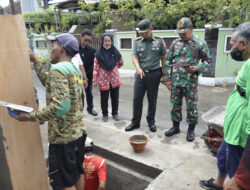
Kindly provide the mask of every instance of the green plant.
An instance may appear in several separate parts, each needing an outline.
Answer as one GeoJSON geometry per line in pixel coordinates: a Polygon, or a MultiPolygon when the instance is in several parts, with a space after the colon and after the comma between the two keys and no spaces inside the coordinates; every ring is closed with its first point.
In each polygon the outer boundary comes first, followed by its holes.
{"type": "MultiPolygon", "coordinates": [[[[101,0],[98,4],[88,4],[83,1],[78,1],[83,13],[61,12],[61,24],[62,30],[66,31],[69,30],[72,25],[81,23],[86,24],[91,24],[94,18],[98,23],[93,27],[93,32],[101,33],[112,26],[115,23],[121,23],[125,26],[129,26],[129,28],[134,29],[139,20],[146,18],[151,19],[153,23],[154,29],[175,29],[177,21],[183,16],[190,17],[194,24],[194,28],[203,28],[205,24],[221,24],[225,27],[234,27],[243,22],[250,21],[250,4],[249,0],[169,0],[168,4],[166,0],[129,0],[105,1],[101,0]]],[[[30,13],[24,13],[25,22],[30,25],[28,32],[47,32],[49,33],[59,31],[59,20],[58,13],[51,9],[45,9],[47,10],[30,13]],[[57,23],[56,25],[55,14],[57,14],[57,23]]]]}

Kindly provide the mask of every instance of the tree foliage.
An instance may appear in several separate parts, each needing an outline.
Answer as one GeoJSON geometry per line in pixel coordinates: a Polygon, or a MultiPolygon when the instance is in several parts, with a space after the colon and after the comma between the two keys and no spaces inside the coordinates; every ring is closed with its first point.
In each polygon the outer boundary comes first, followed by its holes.
{"type": "MultiPolygon", "coordinates": [[[[58,13],[56,12],[52,9],[47,9],[45,10],[36,12],[28,13],[24,13],[24,18],[27,26],[28,32],[28,33],[33,32],[37,33],[44,32],[49,33],[59,31],[59,20],[58,13]],[[56,20],[55,15],[55,13],[57,18],[56,20]]],[[[74,24],[78,24],[79,15],[78,15],[74,13],[68,12],[66,13],[62,13],[61,16],[61,22],[62,30],[65,31],[69,30],[72,25],[74,24]]]]}
{"type": "Polygon", "coordinates": [[[169,1],[163,0],[120,0],[116,1],[102,1],[95,7],[92,5],[81,2],[82,10],[89,12],[95,10],[95,13],[101,15],[101,20],[95,30],[101,32],[103,31],[115,22],[119,22],[134,28],[140,19],[147,18],[152,20],[154,28],[159,29],[175,29],[177,21],[183,16],[190,17],[194,24],[194,27],[199,28],[203,28],[205,24],[221,24],[225,27],[234,27],[243,22],[250,20],[250,0],[167,0],[169,1]]]}
{"type": "MultiPolygon", "coordinates": [[[[246,21],[250,21],[250,0],[131,0],[105,1],[101,0],[98,4],[88,4],[83,1],[79,1],[82,11],[81,15],[73,12],[62,13],[61,23],[63,31],[67,31],[72,25],[82,23],[86,19],[91,25],[95,19],[96,24],[93,30],[95,32],[102,32],[110,28],[116,28],[117,25],[122,26],[128,30],[134,30],[139,20],[146,18],[151,19],[155,29],[175,29],[177,21],[183,16],[190,17],[194,24],[194,28],[204,28],[204,24],[221,24],[225,27],[234,27],[246,21]]],[[[56,26],[55,13],[52,9],[46,9],[48,10],[32,13],[25,13],[24,15],[26,23],[31,23],[29,29],[34,32],[45,31],[51,32],[58,31],[58,23],[56,26]]]]}

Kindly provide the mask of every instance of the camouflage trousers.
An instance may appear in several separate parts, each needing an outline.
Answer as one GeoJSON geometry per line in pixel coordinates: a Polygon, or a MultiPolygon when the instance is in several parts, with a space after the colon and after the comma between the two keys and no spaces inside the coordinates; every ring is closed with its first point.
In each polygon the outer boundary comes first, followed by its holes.
{"type": "Polygon", "coordinates": [[[171,102],[173,107],[171,113],[172,122],[173,121],[178,122],[182,121],[182,102],[183,96],[184,96],[186,100],[187,118],[187,123],[192,124],[197,124],[198,122],[198,117],[197,104],[198,98],[197,87],[187,86],[172,85],[171,98],[171,102]]]}

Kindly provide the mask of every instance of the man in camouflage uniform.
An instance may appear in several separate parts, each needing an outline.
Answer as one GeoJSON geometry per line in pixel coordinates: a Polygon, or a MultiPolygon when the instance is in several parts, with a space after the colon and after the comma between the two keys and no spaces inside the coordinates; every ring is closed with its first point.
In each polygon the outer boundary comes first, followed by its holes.
{"type": "Polygon", "coordinates": [[[143,19],[145,20],[140,21],[138,25],[140,33],[142,37],[136,39],[132,58],[133,59],[133,63],[136,69],[136,76],[134,88],[133,107],[133,117],[130,125],[124,129],[127,131],[131,131],[135,129],[140,127],[140,122],[142,113],[143,101],[144,96],[147,91],[148,107],[147,120],[149,128],[151,132],[156,132],[155,119],[156,105],[157,101],[158,89],[161,79],[163,80],[165,71],[166,51],[165,44],[162,38],[158,37],[152,35],[152,27],[151,22],[147,19],[143,19]],[[160,59],[162,64],[162,69],[160,66],[160,59]]]}
{"type": "Polygon", "coordinates": [[[198,92],[197,94],[198,78],[199,74],[204,72],[208,69],[207,67],[211,62],[211,57],[206,43],[197,37],[193,35],[193,26],[191,20],[188,18],[184,17],[178,21],[177,26],[177,31],[180,37],[173,42],[169,50],[166,61],[166,76],[164,80],[167,87],[171,92],[171,102],[173,106],[171,113],[172,123],[173,121],[173,127],[169,130],[165,132],[165,136],[171,136],[181,132],[179,126],[182,119],[182,101],[183,95],[186,99],[187,109],[187,122],[189,126],[186,139],[190,142],[194,140],[195,136],[194,131],[195,126],[198,122],[198,114],[197,110],[198,92]],[[199,64],[199,60],[203,60],[201,64],[199,64]]]}
{"type": "Polygon", "coordinates": [[[30,114],[24,113],[20,113],[19,116],[15,116],[14,118],[20,121],[26,121],[43,122],[48,121],[48,139],[50,144],[49,147],[49,173],[51,185],[54,190],[69,189],[84,189],[84,173],[82,165],[84,157],[84,147],[86,136],[86,129],[83,122],[83,110],[81,94],[82,93],[83,79],[81,71],[71,63],[71,58],[78,52],[79,44],[75,37],[69,34],[62,34],[55,37],[49,36],[48,39],[52,41],[51,59],[52,65],[48,73],[43,66],[38,61],[30,49],[30,60],[34,63],[34,67],[39,78],[42,83],[46,88],[46,107],[39,111],[35,111],[30,114]]]}

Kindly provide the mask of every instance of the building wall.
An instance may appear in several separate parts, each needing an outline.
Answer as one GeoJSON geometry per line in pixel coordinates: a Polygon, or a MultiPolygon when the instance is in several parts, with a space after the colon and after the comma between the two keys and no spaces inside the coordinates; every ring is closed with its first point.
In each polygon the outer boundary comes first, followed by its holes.
{"type": "Polygon", "coordinates": [[[39,11],[38,10],[38,4],[37,0],[30,0],[32,1],[28,0],[21,0],[21,3],[22,13],[31,12],[39,11]]]}
{"type": "Polygon", "coordinates": [[[48,41],[46,37],[46,35],[42,34],[33,34],[28,36],[28,40],[29,46],[33,51],[36,56],[43,58],[47,57],[48,58],[50,57],[50,53],[51,47],[48,45],[51,45],[51,42],[48,41]],[[39,45],[43,45],[44,46],[39,46],[39,45]]]}
{"type": "MultiPolygon", "coordinates": [[[[232,59],[230,55],[230,51],[226,52],[224,51],[226,42],[226,36],[231,36],[233,29],[225,29],[221,28],[223,29],[219,29],[219,33],[217,47],[217,51],[215,69],[215,78],[231,77],[235,77],[240,69],[243,63],[241,62],[237,62],[233,60],[232,59]]],[[[116,32],[115,35],[115,45],[122,55],[125,63],[123,69],[135,70],[135,69],[132,62],[132,49],[128,50],[124,50],[120,49],[120,38],[132,38],[133,42],[136,37],[136,33],[134,32],[129,31],[125,32],[116,32]]],[[[164,37],[178,37],[178,34],[173,30],[157,30],[153,31],[153,35],[164,37]]],[[[202,39],[204,40],[205,38],[205,29],[194,29],[194,34],[198,36],[202,39]]],[[[167,44],[168,48],[170,44],[167,44]]]]}
{"type": "MultiPolygon", "coordinates": [[[[125,63],[122,69],[135,70],[134,66],[132,62],[132,55],[133,51],[132,49],[126,50],[120,49],[120,39],[123,38],[132,38],[132,47],[133,49],[134,40],[136,37],[136,32],[134,31],[128,31],[124,32],[116,32],[114,37],[115,45],[122,55],[125,63]]],[[[178,34],[174,31],[176,30],[154,30],[153,33],[153,35],[163,37],[163,38],[168,37],[178,37],[178,34]]],[[[202,39],[204,40],[205,34],[205,30],[203,29],[196,29],[198,30],[194,30],[194,34],[198,36],[202,39]]],[[[168,49],[169,46],[170,47],[171,44],[166,44],[168,49]]]]}
{"type": "MultiPolygon", "coordinates": [[[[124,66],[121,68],[124,69],[134,70],[134,67],[132,61],[132,51],[133,53],[132,49],[129,50],[124,50],[120,49],[120,38],[132,38],[132,43],[136,37],[136,32],[132,32],[131,31],[127,32],[116,32],[115,34],[114,41],[115,47],[119,50],[122,55],[124,62],[124,66]]],[[[132,44],[132,48],[133,48],[133,42],[132,44]]]]}
{"type": "Polygon", "coordinates": [[[231,36],[233,29],[220,29],[219,32],[218,44],[217,48],[217,52],[216,69],[215,67],[216,71],[215,77],[236,77],[238,72],[240,69],[243,63],[244,62],[237,62],[232,59],[229,52],[226,53],[224,50],[226,42],[226,36],[231,36]]]}
{"type": "MultiPolygon", "coordinates": [[[[215,85],[226,79],[230,83],[233,81],[241,67],[244,62],[237,62],[233,60],[230,55],[230,51],[224,52],[225,45],[226,41],[226,36],[231,36],[233,29],[219,29],[219,33],[217,49],[217,53],[215,69],[215,78],[220,80],[219,82],[213,81],[215,85]]],[[[121,53],[123,57],[124,61],[124,65],[122,68],[124,70],[136,71],[132,62],[133,43],[136,36],[136,32],[132,31],[128,31],[126,32],[116,32],[114,36],[114,43],[117,48],[121,53]],[[120,38],[131,38],[132,42],[132,49],[120,49],[120,38]]],[[[34,39],[33,44],[35,54],[41,57],[49,56],[50,48],[38,47],[36,41],[41,40],[47,41],[45,35],[33,35],[34,39]]],[[[154,35],[164,37],[178,37],[174,30],[167,30],[159,31],[156,30],[152,32],[154,35]]],[[[199,36],[203,41],[205,38],[205,29],[197,29],[199,30],[194,30],[194,34],[199,36]]],[[[166,44],[168,48],[171,44],[166,44]]],[[[209,80],[208,78],[205,80],[209,80]]]]}

